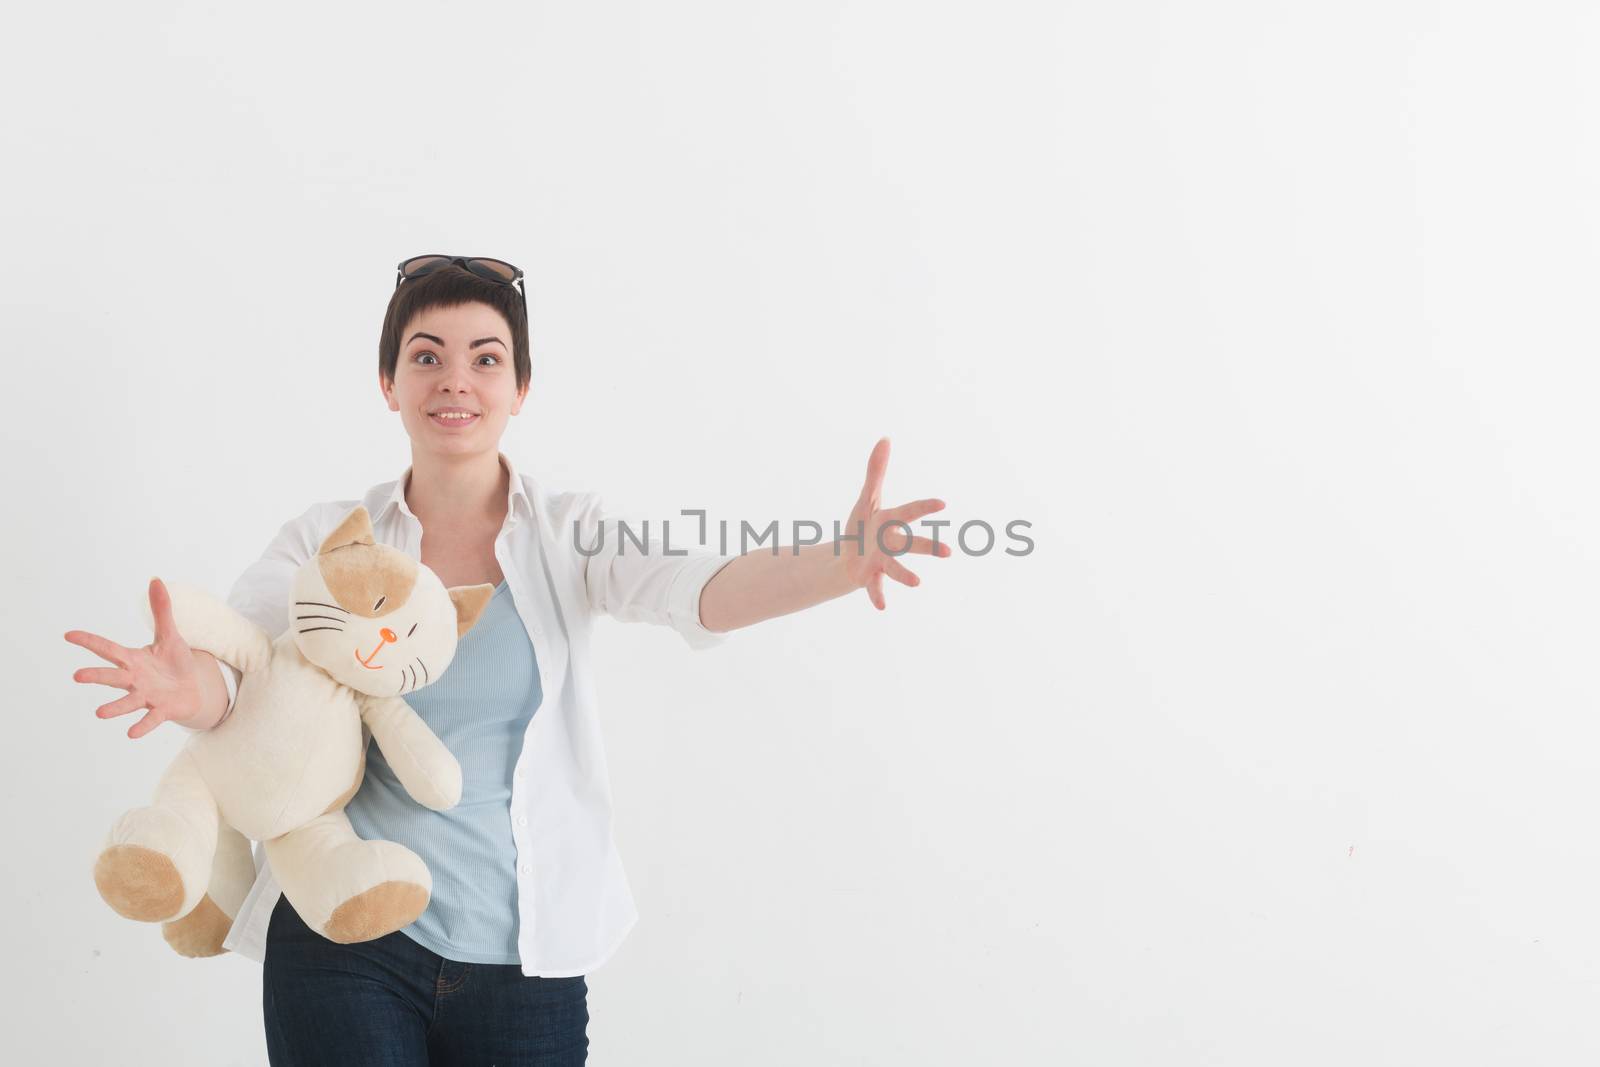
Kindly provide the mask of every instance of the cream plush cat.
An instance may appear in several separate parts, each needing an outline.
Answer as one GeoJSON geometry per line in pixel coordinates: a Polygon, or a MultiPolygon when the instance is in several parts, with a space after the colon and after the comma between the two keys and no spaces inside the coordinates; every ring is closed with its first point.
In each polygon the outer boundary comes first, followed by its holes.
{"type": "Polygon", "coordinates": [[[289,607],[291,626],[277,641],[226,605],[198,589],[169,586],[177,629],[188,643],[243,671],[233,710],[219,726],[192,736],[158,782],[153,805],[129,811],[116,822],[94,866],[95,883],[106,902],[125,918],[163,923],[166,941],[183,956],[215,956],[256,876],[248,839],[261,841],[276,880],[302,920],[340,944],[375,939],[411,923],[425,910],[431,891],[431,874],[417,854],[394,842],[358,838],[343,809],[362,784],[368,738],[375,740],[411,797],[435,811],[453,808],[461,796],[460,765],[402,697],[439,678],[454,657],[458,638],[473,626],[494,591],[489,584],[447,589],[432,571],[396,548],[374,543],[368,512],[359,506],[349,513],[296,575],[289,607]]]}

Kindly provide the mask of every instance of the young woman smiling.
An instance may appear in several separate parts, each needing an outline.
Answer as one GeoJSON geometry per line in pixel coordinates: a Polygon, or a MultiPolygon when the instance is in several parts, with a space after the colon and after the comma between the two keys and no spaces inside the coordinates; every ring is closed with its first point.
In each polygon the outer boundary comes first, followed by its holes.
{"type": "MultiPolygon", "coordinates": [[[[464,790],[456,808],[436,813],[411,801],[376,747],[370,747],[365,780],[344,813],[359,836],[399,841],[425,859],[435,879],[430,904],[416,922],[376,940],[337,945],[302,923],[258,857],[258,878],[217,945],[263,961],[263,1019],[272,1064],[583,1063],[588,1049],[585,975],[610,958],[637,916],[611,833],[610,794],[593,693],[589,628],[595,613],[671,626],[695,649],[717,643],[730,631],[863,589],[881,611],[884,575],[913,587],[919,580],[895,556],[951,553],[902,527],[944,506],[935,498],[884,509],[879,498],[890,446],[884,438],[871,450],[864,483],[842,525],[846,537],[790,551],[730,556],[627,551],[596,494],[547,491],[499,451],[504,429],[524,404],[531,375],[526,300],[519,269],[497,260],[428,255],[403,262],[379,342],[378,388],[410,439],[410,467],[353,499],[318,503],[287,524],[229,591],[228,603],[276,638],[288,628],[289,579],[354,504],[365,504],[377,540],[403,549],[435,571],[446,586],[493,584],[496,592],[440,680],[406,698],[462,765],[464,790]]],[[[102,719],[147,710],[128,733],[137,739],[167,720],[192,730],[226,729],[238,678],[233,669],[186,645],[174,625],[165,588],[155,579],[148,591],[157,629],[152,644],[132,649],[79,630],[65,636],[117,665],[79,670],[73,679],[128,691],[96,712],[102,719]]]]}

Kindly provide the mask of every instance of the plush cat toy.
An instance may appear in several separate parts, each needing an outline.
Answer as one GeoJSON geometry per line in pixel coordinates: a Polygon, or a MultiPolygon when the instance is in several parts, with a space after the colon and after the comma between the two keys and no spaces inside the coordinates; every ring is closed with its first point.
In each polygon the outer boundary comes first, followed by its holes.
{"type": "Polygon", "coordinates": [[[193,735],[160,779],[152,805],[129,811],[116,822],[94,866],[95,883],[106,902],[125,918],[163,923],[166,941],[183,956],[215,956],[256,876],[248,839],[261,841],[277,882],[306,925],[339,944],[374,939],[409,925],[423,912],[431,894],[431,875],[420,857],[398,843],[358,838],[343,810],[363,782],[367,740],[374,739],[411,797],[432,810],[448,810],[461,798],[460,765],[402,697],[438,679],[453,659],[459,637],[472,627],[494,592],[488,584],[447,589],[432,571],[394,547],[374,543],[368,512],[358,505],[294,577],[288,630],[276,640],[227,606],[195,588],[170,588],[174,619],[186,642],[243,671],[232,713],[214,729],[193,735]]]}

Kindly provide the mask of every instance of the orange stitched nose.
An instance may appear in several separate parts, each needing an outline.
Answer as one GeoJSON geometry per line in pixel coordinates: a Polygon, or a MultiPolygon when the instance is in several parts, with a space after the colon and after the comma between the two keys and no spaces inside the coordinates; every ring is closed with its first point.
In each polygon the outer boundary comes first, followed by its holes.
{"type": "Polygon", "coordinates": [[[363,658],[359,653],[359,649],[355,650],[356,658],[368,669],[380,670],[383,668],[373,666],[371,662],[388,643],[395,643],[398,637],[388,628],[380,628],[380,644],[367,656],[363,658]]]}

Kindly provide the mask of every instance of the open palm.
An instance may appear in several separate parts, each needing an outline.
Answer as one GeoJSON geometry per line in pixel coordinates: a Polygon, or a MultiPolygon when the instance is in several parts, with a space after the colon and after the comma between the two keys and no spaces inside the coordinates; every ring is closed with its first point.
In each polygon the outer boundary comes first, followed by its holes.
{"type": "Polygon", "coordinates": [[[87,649],[114,664],[116,668],[94,667],[78,669],[72,678],[81,683],[107,685],[127,690],[127,694],[96,709],[97,718],[111,718],[146,708],[149,712],[128,731],[129,738],[139,738],[165,721],[188,719],[198,711],[202,694],[191,649],[179,633],[173,617],[170,596],[158,577],[152,579],[148,590],[155,628],[153,643],[139,648],[128,648],[93,633],[75,630],[67,632],[64,639],[87,649]]]}
{"type": "Polygon", "coordinates": [[[884,574],[912,588],[921,580],[895,557],[908,553],[949,556],[952,550],[945,544],[936,545],[931,539],[909,534],[908,527],[919,518],[944,508],[944,501],[935,498],[923,499],[891,508],[880,508],[880,495],[889,455],[889,440],[886,436],[878,441],[870,454],[865,484],[842,530],[842,536],[854,538],[859,531],[863,537],[860,546],[853,540],[842,543],[840,550],[847,574],[855,587],[866,588],[873,605],[881,611],[886,607],[882,586],[884,574]]]}

